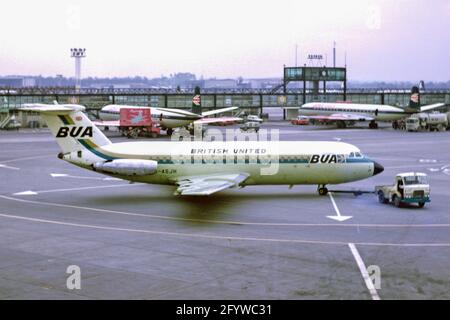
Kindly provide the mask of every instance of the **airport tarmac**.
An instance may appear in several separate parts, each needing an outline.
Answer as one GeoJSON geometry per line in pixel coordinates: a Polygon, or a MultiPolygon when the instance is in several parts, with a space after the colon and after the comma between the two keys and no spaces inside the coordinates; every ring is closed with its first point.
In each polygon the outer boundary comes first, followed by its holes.
{"type": "MultiPolygon", "coordinates": [[[[420,171],[429,174],[432,202],[423,208],[397,208],[379,203],[374,195],[333,194],[323,197],[317,195],[316,186],[258,186],[227,190],[205,198],[173,197],[174,187],[152,185],[130,184],[84,170],[57,159],[58,146],[48,131],[0,132],[0,299],[432,299],[450,299],[450,210],[448,204],[450,193],[450,132],[410,133],[395,131],[387,127],[377,130],[362,128],[340,129],[293,126],[288,123],[262,124],[269,129],[280,129],[282,140],[329,140],[349,142],[360,148],[362,152],[386,167],[383,173],[366,180],[338,186],[328,186],[332,190],[355,189],[372,190],[375,185],[392,183],[395,173],[409,171],[420,171]],[[67,269],[71,264],[81,268],[81,289],[69,290],[66,285],[67,269]],[[380,281],[373,286],[366,269],[380,271],[380,281]],[[351,216],[342,223],[327,216],[351,216]]],[[[125,140],[121,137],[113,137],[113,142],[125,140]]]]}

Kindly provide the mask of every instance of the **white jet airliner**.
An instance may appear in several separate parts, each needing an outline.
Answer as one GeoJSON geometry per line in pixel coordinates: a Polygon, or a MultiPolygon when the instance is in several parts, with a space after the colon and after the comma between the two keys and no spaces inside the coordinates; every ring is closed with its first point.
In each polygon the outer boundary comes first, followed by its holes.
{"type": "Polygon", "coordinates": [[[141,108],[150,109],[150,113],[153,122],[157,123],[162,129],[166,131],[169,136],[173,133],[173,128],[187,127],[192,124],[219,124],[242,121],[242,118],[232,117],[209,117],[213,115],[219,114],[238,109],[238,107],[229,107],[208,111],[202,111],[201,101],[200,88],[196,87],[194,91],[194,95],[192,99],[192,112],[184,110],[170,108],[148,107],[124,105],[115,105],[115,104],[104,106],[99,113],[99,117],[103,122],[93,122],[99,126],[111,126],[120,127],[120,109],[127,108],[139,109],[141,108]]]}
{"type": "Polygon", "coordinates": [[[325,185],[344,183],[368,178],[383,171],[383,166],[362,155],[358,148],[350,144],[339,142],[293,141],[236,141],[222,142],[188,141],[166,142],[132,142],[112,143],[88,118],[83,112],[84,107],[76,105],[57,105],[27,104],[22,110],[39,112],[46,122],[62,150],[57,157],[80,167],[103,174],[134,182],[154,184],[172,185],[177,187],[175,195],[209,195],[227,188],[254,185],[291,185],[309,184],[318,185],[319,195],[326,195],[328,191],[325,185]]]}
{"type": "Polygon", "coordinates": [[[444,106],[444,102],[420,107],[419,87],[413,87],[411,91],[411,96],[408,108],[404,108],[387,105],[365,104],[343,103],[324,103],[320,102],[306,103],[299,108],[299,114],[307,117],[313,122],[319,122],[336,123],[339,128],[345,128],[348,124],[351,125],[356,122],[369,121],[369,128],[374,129],[378,127],[376,121],[396,121],[407,117],[413,114],[432,110],[444,106]]]}
{"type": "Polygon", "coordinates": [[[203,112],[199,114],[184,110],[168,108],[122,105],[106,105],[99,112],[99,116],[102,122],[95,122],[96,125],[103,126],[120,126],[120,110],[124,108],[141,109],[150,109],[150,113],[153,122],[158,123],[162,129],[166,130],[168,135],[172,134],[174,128],[186,127],[192,123],[199,124],[210,124],[214,123],[238,121],[242,120],[241,118],[233,117],[228,117],[208,118],[209,116],[226,112],[238,109],[238,107],[231,107],[208,111],[203,112]]]}

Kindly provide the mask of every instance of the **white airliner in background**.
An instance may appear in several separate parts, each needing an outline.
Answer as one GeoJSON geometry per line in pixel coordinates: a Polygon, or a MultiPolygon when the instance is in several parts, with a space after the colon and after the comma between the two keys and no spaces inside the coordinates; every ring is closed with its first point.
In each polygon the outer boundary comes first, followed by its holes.
{"type": "Polygon", "coordinates": [[[209,116],[226,112],[238,109],[238,107],[230,107],[208,111],[203,112],[199,114],[184,110],[168,108],[151,107],[143,106],[117,105],[105,105],[99,112],[99,117],[102,122],[95,122],[96,125],[103,126],[120,127],[120,111],[122,108],[143,109],[150,109],[150,114],[152,118],[152,121],[159,124],[163,130],[166,130],[168,135],[172,134],[174,128],[186,127],[192,123],[199,124],[209,124],[225,122],[233,122],[242,120],[241,118],[235,117],[217,117],[209,118],[209,116]]]}
{"type": "Polygon", "coordinates": [[[324,103],[320,102],[306,103],[299,108],[299,114],[307,117],[313,123],[317,122],[336,123],[339,128],[344,128],[348,125],[352,125],[356,122],[365,121],[369,122],[369,128],[374,129],[378,127],[376,121],[396,121],[407,117],[412,114],[429,111],[446,105],[443,103],[439,103],[420,107],[419,100],[419,91],[418,87],[412,87],[410,102],[408,107],[404,108],[387,105],[345,103],[324,103]]]}
{"type": "Polygon", "coordinates": [[[168,142],[132,142],[112,143],[88,118],[82,111],[85,107],[74,105],[57,105],[27,104],[22,110],[39,112],[55,137],[62,151],[57,157],[83,168],[129,181],[155,184],[172,185],[177,187],[175,195],[209,195],[227,188],[255,185],[291,185],[309,184],[318,185],[318,193],[323,196],[328,192],[326,185],[337,184],[366,179],[383,171],[383,167],[363,155],[357,147],[343,142],[294,141],[236,141],[222,142],[190,141],[168,142]]]}

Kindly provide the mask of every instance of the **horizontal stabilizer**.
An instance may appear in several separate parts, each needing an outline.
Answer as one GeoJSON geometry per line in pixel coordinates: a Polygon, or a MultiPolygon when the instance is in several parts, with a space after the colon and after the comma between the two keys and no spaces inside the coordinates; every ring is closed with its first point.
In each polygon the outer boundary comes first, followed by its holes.
{"type": "Polygon", "coordinates": [[[109,121],[92,121],[94,125],[96,125],[98,127],[120,127],[120,121],[116,120],[113,120],[109,121]]]}
{"type": "Polygon", "coordinates": [[[442,107],[446,104],[442,103],[435,103],[437,104],[426,105],[421,107],[420,110],[422,112],[424,112],[432,110],[437,108],[442,107]]]}
{"type": "Polygon", "coordinates": [[[218,114],[234,110],[238,109],[238,107],[226,107],[228,108],[224,108],[208,111],[202,112],[202,114],[201,115],[205,117],[208,116],[216,114],[218,114]]]}
{"type": "Polygon", "coordinates": [[[25,111],[39,112],[48,113],[68,113],[76,111],[84,111],[85,107],[80,105],[72,104],[51,105],[45,104],[35,103],[31,103],[33,104],[23,104],[20,108],[19,106],[18,110],[25,111]]]}
{"type": "Polygon", "coordinates": [[[243,119],[238,117],[216,117],[212,118],[203,118],[199,120],[194,121],[195,124],[225,124],[239,122],[243,121],[243,119]]]}

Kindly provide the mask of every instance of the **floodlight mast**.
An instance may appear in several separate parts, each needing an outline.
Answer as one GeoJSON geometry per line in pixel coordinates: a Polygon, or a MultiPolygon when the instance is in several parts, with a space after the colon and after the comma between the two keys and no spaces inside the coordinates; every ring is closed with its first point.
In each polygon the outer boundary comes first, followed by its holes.
{"type": "Polygon", "coordinates": [[[80,90],[81,86],[81,59],[85,57],[86,57],[86,49],[84,48],[72,48],[70,49],[71,53],[71,57],[75,59],[75,87],[77,92],[80,90]]]}

